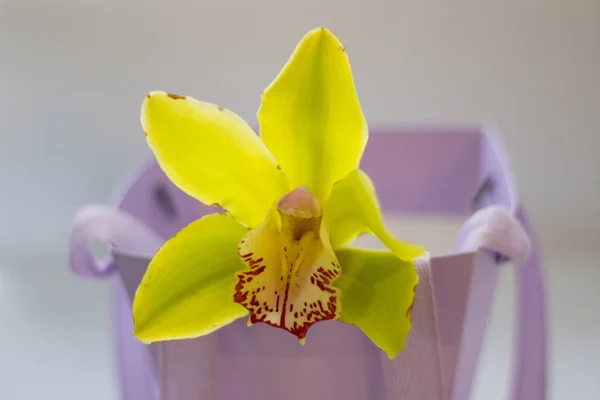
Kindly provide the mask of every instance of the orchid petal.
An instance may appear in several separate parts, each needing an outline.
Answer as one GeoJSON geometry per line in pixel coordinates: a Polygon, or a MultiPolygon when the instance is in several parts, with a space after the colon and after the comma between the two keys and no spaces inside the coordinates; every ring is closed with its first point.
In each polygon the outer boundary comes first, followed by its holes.
{"type": "Polygon", "coordinates": [[[259,224],[275,201],[288,190],[285,176],[268,150],[248,125],[236,114],[224,108],[188,97],[161,92],[151,92],[145,100],[142,109],[141,122],[149,144],[166,175],[183,191],[208,205],[219,205],[241,222],[251,227],[259,224]]]}
{"type": "Polygon", "coordinates": [[[333,184],[358,167],[368,136],[367,126],[359,103],[347,54],[343,45],[329,30],[322,28],[309,32],[300,42],[289,60],[280,73],[263,94],[258,116],[261,137],[288,176],[291,188],[306,184],[320,201],[326,200],[333,184]]]}
{"type": "Polygon", "coordinates": [[[391,251],[402,260],[410,260],[426,254],[424,248],[396,239],[385,226],[373,184],[364,172],[358,169],[353,171],[335,185],[326,205],[324,213],[325,223],[329,233],[333,249],[340,248],[361,234],[366,233],[375,235],[391,251]]]}
{"type": "Polygon", "coordinates": [[[165,340],[192,338],[208,334],[246,315],[246,309],[232,301],[236,273],[245,269],[245,265],[237,255],[236,249],[240,239],[249,231],[228,215],[220,214],[212,214],[191,223],[164,244],[151,261],[138,289],[133,304],[134,334],[137,338],[146,343],[165,340]]]}
{"type": "Polygon", "coordinates": [[[387,354],[389,358],[394,358],[403,348],[410,330],[412,305],[415,297],[415,288],[418,281],[418,277],[413,261],[403,261],[388,251],[382,251],[348,248],[335,251],[341,267],[341,275],[332,285],[341,291],[341,313],[339,319],[343,322],[355,325],[360,328],[371,341],[387,354]]]}

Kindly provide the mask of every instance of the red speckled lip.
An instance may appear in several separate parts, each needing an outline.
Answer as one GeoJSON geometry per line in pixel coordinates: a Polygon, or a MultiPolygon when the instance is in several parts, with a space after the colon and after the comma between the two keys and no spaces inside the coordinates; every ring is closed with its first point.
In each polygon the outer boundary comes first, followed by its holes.
{"type": "MultiPolygon", "coordinates": [[[[263,286],[261,276],[267,272],[267,266],[260,263],[261,258],[253,259],[251,253],[243,257],[250,269],[238,274],[238,281],[235,287],[234,300],[248,309],[251,323],[264,322],[272,326],[286,330],[294,334],[300,339],[304,339],[310,326],[320,321],[333,319],[337,318],[338,298],[337,290],[331,286],[332,280],[339,276],[339,265],[331,263],[329,268],[319,267],[311,271],[309,278],[310,289],[305,294],[295,278],[285,283],[281,279],[275,288],[263,286]],[[311,298],[308,294],[314,292],[314,287],[320,292],[317,297],[311,298]]],[[[274,267],[279,269],[280,265],[274,267]]]]}
{"type": "Polygon", "coordinates": [[[238,280],[234,288],[233,300],[242,305],[250,312],[249,324],[262,322],[291,332],[303,342],[310,327],[319,321],[337,319],[339,307],[339,289],[333,287],[332,282],[340,275],[340,267],[333,253],[320,235],[321,223],[321,209],[318,202],[306,187],[300,187],[280,199],[277,210],[272,210],[262,225],[250,231],[239,244],[238,253],[249,268],[237,275],[238,280]]]}

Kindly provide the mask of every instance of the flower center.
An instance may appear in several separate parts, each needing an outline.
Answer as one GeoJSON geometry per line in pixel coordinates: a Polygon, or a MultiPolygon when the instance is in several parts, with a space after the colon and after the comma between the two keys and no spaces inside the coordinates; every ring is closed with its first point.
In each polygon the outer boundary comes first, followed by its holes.
{"type": "Polygon", "coordinates": [[[312,233],[318,237],[322,216],[321,206],[319,202],[305,186],[300,186],[291,192],[283,196],[277,203],[277,208],[281,221],[281,231],[288,233],[293,240],[298,241],[306,234],[312,233]]]}
{"type": "Polygon", "coordinates": [[[250,323],[263,322],[289,331],[295,334],[302,342],[309,327],[319,321],[337,318],[339,292],[330,284],[339,274],[339,266],[321,227],[322,209],[318,201],[307,187],[300,186],[281,198],[262,224],[248,233],[241,241],[238,252],[250,268],[238,275],[238,282],[235,288],[234,300],[247,308],[250,313],[250,323]]]}

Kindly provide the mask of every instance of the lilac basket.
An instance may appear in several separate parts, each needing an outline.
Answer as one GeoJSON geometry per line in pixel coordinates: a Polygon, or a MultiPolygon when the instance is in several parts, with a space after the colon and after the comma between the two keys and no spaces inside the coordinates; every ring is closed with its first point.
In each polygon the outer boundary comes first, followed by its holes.
{"type": "Polygon", "coordinates": [[[544,400],[546,395],[546,335],[544,298],[538,254],[522,205],[518,201],[505,157],[494,136],[479,129],[448,130],[413,129],[372,133],[361,166],[374,181],[382,207],[386,213],[443,213],[469,217],[458,234],[456,253],[417,260],[417,267],[420,278],[412,315],[413,326],[404,351],[391,361],[367,339],[358,328],[335,321],[322,322],[312,328],[305,346],[301,347],[292,334],[260,324],[247,328],[244,319],[203,338],[143,345],[134,338],[131,308],[133,296],[151,257],[164,241],[190,222],[213,210],[200,204],[177,189],[153,161],[130,183],[116,207],[90,206],[80,210],[71,233],[71,267],[81,276],[111,279],[114,289],[114,324],[122,400],[301,400],[461,400],[469,397],[500,267],[510,261],[517,266],[517,336],[512,395],[513,400],[544,400]],[[105,262],[96,261],[88,248],[93,241],[111,245],[111,259],[105,262]]]}

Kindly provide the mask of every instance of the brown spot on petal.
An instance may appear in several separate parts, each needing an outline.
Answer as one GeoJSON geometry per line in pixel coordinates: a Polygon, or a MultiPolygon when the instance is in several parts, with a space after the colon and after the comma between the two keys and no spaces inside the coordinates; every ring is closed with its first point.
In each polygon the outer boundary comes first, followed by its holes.
{"type": "Polygon", "coordinates": [[[217,106],[218,110],[220,111],[224,111],[224,107],[220,106],[217,106]]]}
{"type": "Polygon", "coordinates": [[[170,98],[177,100],[182,100],[186,99],[186,97],[181,95],[169,93],[167,93],[167,96],[170,98]]]}

